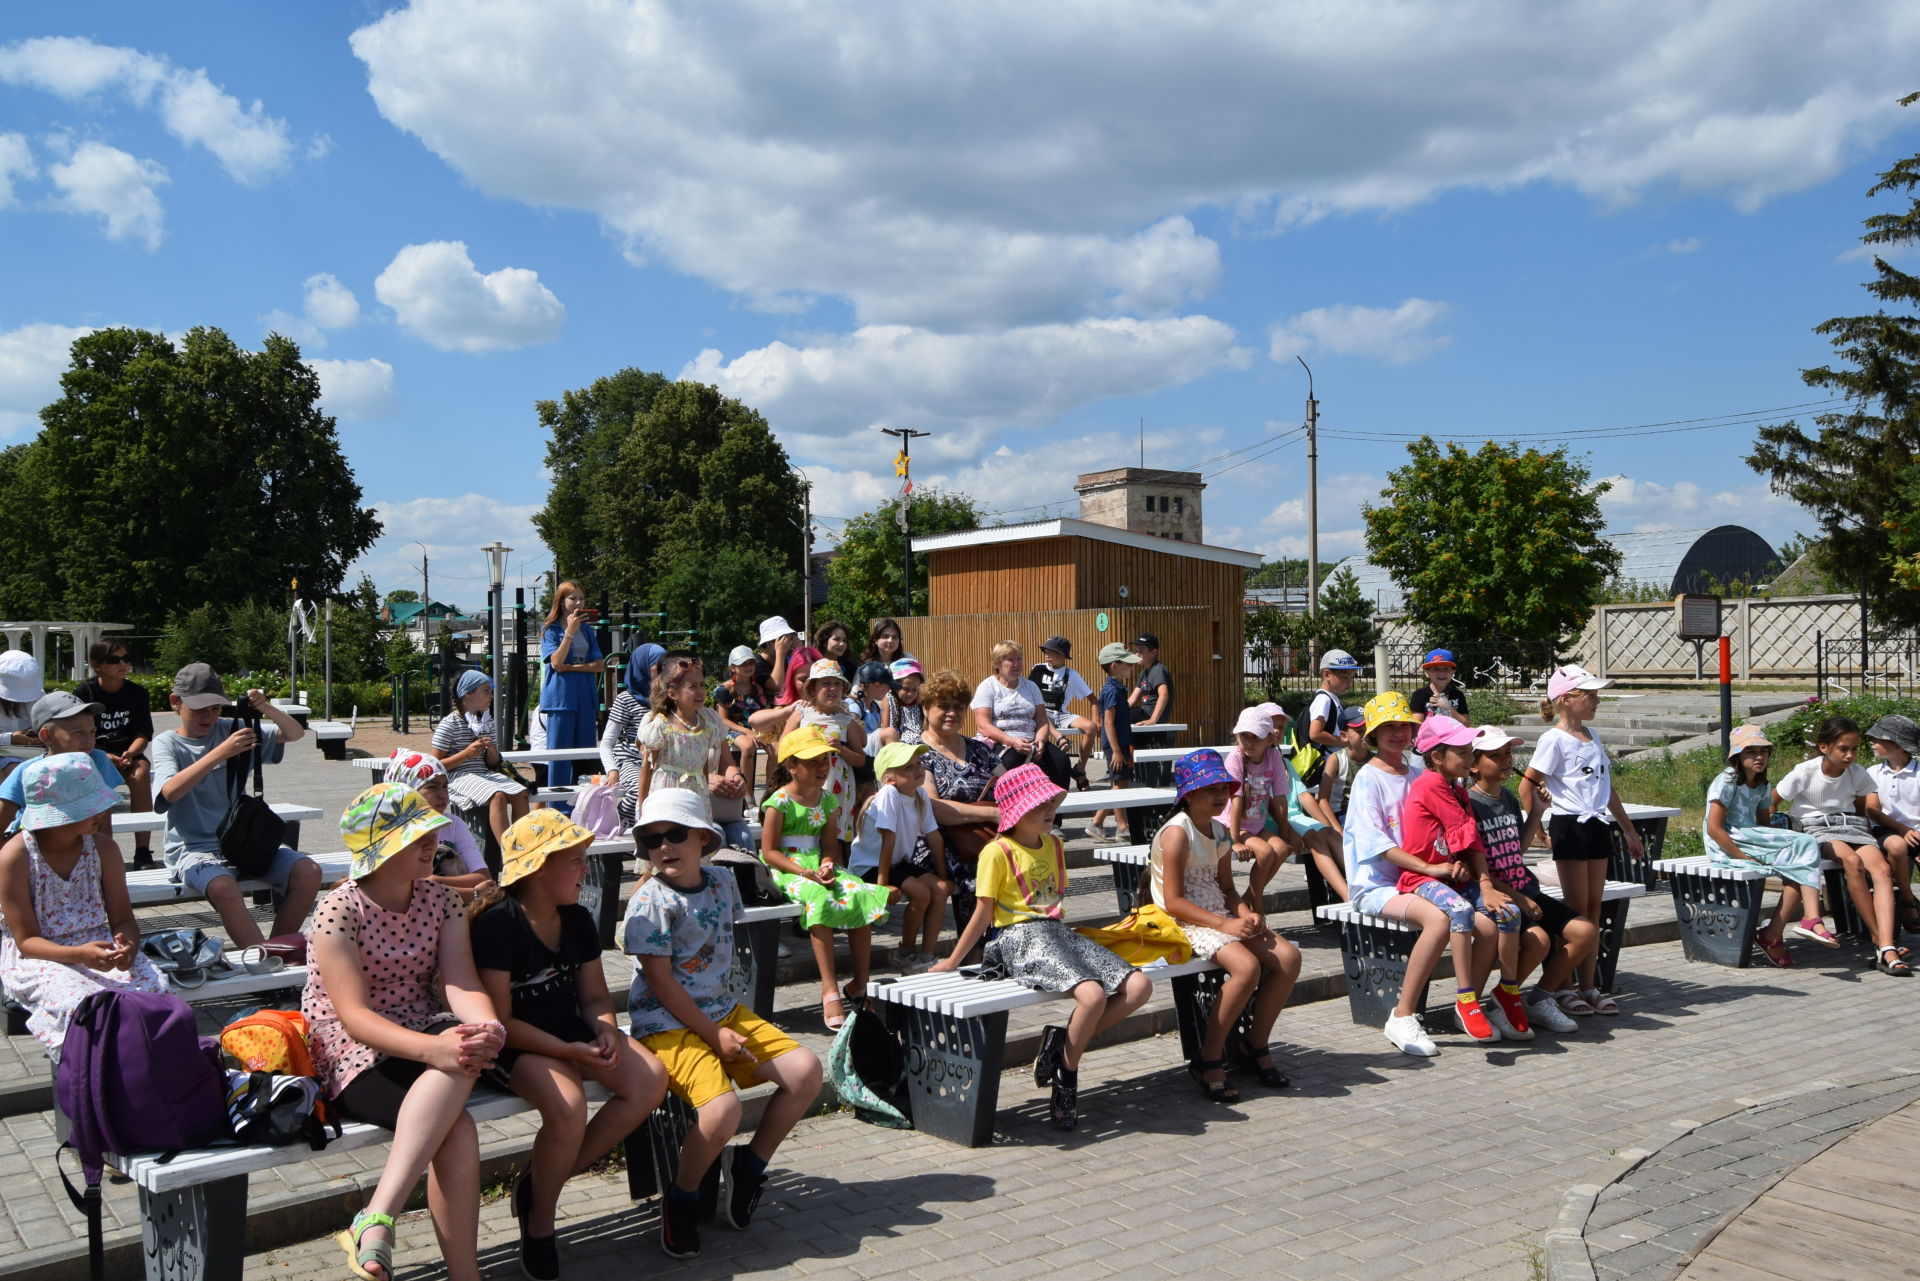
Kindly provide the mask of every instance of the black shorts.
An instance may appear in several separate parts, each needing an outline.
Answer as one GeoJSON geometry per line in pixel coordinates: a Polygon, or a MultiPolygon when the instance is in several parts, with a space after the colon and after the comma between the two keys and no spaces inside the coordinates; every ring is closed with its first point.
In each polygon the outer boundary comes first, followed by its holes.
{"type": "Polygon", "coordinates": [[[1549,819],[1548,835],[1552,858],[1556,861],[1576,861],[1607,860],[1612,857],[1614,824],[1610,821],[1582,820],[1570,815],[1556,814],[1549,819]]]}
{"type": "Polygon", "coordinates": [[[1542,892],[1537,888],[1528,896],[1536,905],[1540,913],[1540,919],[1531,923],[1545,930],[1550,938],[1557,940],[1563,937],[1565,926],[1571,921],[1579,919],[1578,915],[1561,900],[1542,892]]]}
{"type": "Polygon", "coordinates": [[[386,1055],[357,1075],[332,1101],[343,1117],[394,1130],[398,1113],[411,1086],[428,1069],[425,1063],[386,1055]]]}

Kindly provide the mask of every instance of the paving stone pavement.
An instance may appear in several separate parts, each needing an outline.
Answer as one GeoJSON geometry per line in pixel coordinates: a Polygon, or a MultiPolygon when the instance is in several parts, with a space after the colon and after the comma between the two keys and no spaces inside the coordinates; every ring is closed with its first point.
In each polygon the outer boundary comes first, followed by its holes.
{"type": "Polygon", "coordinates": [[[1904,1072],[1854,1085],[1825,1087],[1818,1081],[1798,1084],[1789,1095],[1749,1107],[1686,1131],[1602,1188],[1586,1219],[1584,1238],[1596,1281],[1664,1281],[1729,1220],[1782,1177],[1857,1130],[1920,1099],[1920,1075],[1904,1072]]]}
{"type": "MultiPolygon", "coordinates": [[[[1555,1222],[1568,1187],[1608,1180],[1626,1149],[1662,1150],[1676,1137],[1795,1083],[1897,1076],[1920,1048],[1920,1023],[1908,1016],[1920,988],[1817,958],[1794,971],[1736,971],[1685,963],[1676,943],[1635,948],[1621,983],[1622,1017],[1584,1020],[1581,1035],[1483,1051],[1451,1036],[1432,1062],[1394,1054],[1374,1029],[1352,1025],[1343,1002],[1325,1002],[1287,1014],[1278,1036],[1295,1089],[1276,1095],[1249,1084],[1239,1106],[1207,1105],[1182,1073],[1174,1036],[1094,1051],[1083,1070],[1082,1130],[1066,1136],[1047,1128],[1043,1096],[1018,1077],[1007,1079],[996,1145],[971,1152],[912,1133],[880,1131],[838,1114],[805,1122],[776,1159],[776,1178],[750,1233],[709,1229],[703,1258],[677,1264],[657,1254],[655,1207],[627,1203],[623,1175],[588,1176],[574,1182],[563,1204],[563,1262],[572,1281],[632,1276],[637,1264],[657,1277],[965,1277],[1098,1277],[1120,1272],[1370,1280],[1392,1276],[1530,1278],[1546,1273],[1543,1233],[1555,1222]]],[[[252,1257],[247,1275],[290,1279],[341,1275],[341,1256],[328,1240],[252,1257]]],[[[509,1209],[495,1201],[482,1211],[483,1261],[490,1276],[517,1272],[509,1209]]],[[[428,1223],[414,1215],[402,1226],[400,1267],[409,1281],[442,1276],[428,1223]]],[[[1747,1131],[1736,1140],[1756,1146],[1742,1161],[1765,1159],[1774,1140],[1747,1131]]],[[[1780,1138],[1780,1147],[1815,1142],[1816,1130],[1780,1138]]]]}

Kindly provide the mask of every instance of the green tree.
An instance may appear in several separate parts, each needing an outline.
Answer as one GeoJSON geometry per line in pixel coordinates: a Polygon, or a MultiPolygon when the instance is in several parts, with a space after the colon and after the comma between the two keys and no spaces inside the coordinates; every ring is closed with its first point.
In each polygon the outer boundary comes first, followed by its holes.
{"type": "MultiPolygon", "coordinates": [[[[1914,467],[1920,456],[1920,315],[1920,278],[1900,270],[1875,253],[1875,277],[1863,286],[1881,305],[1871,314],[1830,318],[1813,329],[1829,339],[1841,362],[1800,371],[1804,382],[1847,400],[1845,410],[1813,416],[1817,434],[1808,434],[1795,420],[1762,428],[1748,464],[1770,479],[1773,490],[1805,506],[1819,522],[1822,538],[1813,548],[1813,562],[1833,578],[1865,592],[1870,610],[1881,622],[1896,626],[1920,625],[1920,566],[1901,572],[1903,526],[1911,522],[1914,467]]],[[[1920,154],[1898,161],[1866,192],[1869,199],[1890,193],[1906,196],[1906,209],[1864,219],[1863,245],[1897,249],[1920,243],[1920,154]]],[[[1900,100],[1906,106],[1920,99],[1916,93],[1900,100]]]]}
{"type": "Polygon", "coordinates": [[[1321,594],[1319,628],[1324,648],[1341,647],[1359,657],[1362,662],[1370,662],[1372,653],[1379,640],[1379,631],[1373,624],[1374,604],[1360,590],[1355,574],[1349,567],[1336,570],[1321,594]]]}
{"type": "Polygon", "coordinates": [[[607,529],[608,513],[598,500],[605,476],[615,464],[640,415],[646,412],[668,380],[661,374],[628,368],[594,381],[588,388],[566,391],[559,400],[536,401],[536,415],[549,436],[546,461],[552,479],[546,507],[533,521],[564,576],[584,574],[613,549],[607,529]]]}
{"type": "MultiPolygon", "coordinates": [[[[1289,587],[1304,589],[1306,581],[1306,558],[1283,557],[1263,564],[1259,568],[1246,571],[1245,587],[1271,589],[1289,587]]],[[[1339,562],[1320,562],[1318,582],[1327,583],[1339,562]]]]}
{"type": "Polygon", "coordinates": [[[1387,571],[1406,594],[1408,616],[1431,636],[1461,640],[1492,632],[1555,644],[1580,626],[1617,572],[1620,554],[1603,538],[1599,499],[1607,484],[1592,484],[1588,469],[1559,450],[1544,452],[1488,441],[1476,453],[1424,437],[1409,446],[1409,463],[1391,472],[1380,505],[1363,507],[1369,558],[1387,571]]]}
{"type": "Polygon", "coordinates": [[[131,622],[139,630],[156,630],[170,613],[204,604],[230,610],[250,600],[283,600],[294,578],[313,596],[338,590],[348,565],[370,546],[380,529],[340,449],[333,419],[318,409],[319,383],[292,341],[272,334],[259,352],[243,351],[218,329],[194,328],[179,347],[159,333],[123,328],[97,331],[75,341],[59,399],[41,410],[42,434],[0,455],[0,539],[10,550],[0,570],[0,611],[12,617],[67,617],[131,622]]]}
{"type": "MultiPolygon", "coordinates": [[[[899,522],[900,500],[897,496],[874,510],[847,520],[837,555],[827,563],[828,599],[824,606],[816,606],[816,617],[839,617],[863,637],[866,624],[874,618],[901,614],[905,545],[899,522]]],[[[974,499],[964,493],[918,488],[909,498],[908,515],[912,536],[920,537],[978,529],[982,512],[974,499]]],[[[914,593],[908,616],[924,616],[927,611],[927,556],[914,555],[914,593]]]]}
{"type": "Polygon", "coordinates": [[[421,600],[418,592],[408,588],[389,589],[384,598],[387,604],[415,602],[421,600]]]}

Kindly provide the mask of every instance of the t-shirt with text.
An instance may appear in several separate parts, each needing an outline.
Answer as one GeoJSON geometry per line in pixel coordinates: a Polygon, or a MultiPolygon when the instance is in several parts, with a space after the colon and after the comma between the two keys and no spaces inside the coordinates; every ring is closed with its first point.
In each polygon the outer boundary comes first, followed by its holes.
{"type": "Polygon", "coordinates": [[[105,691],[98,681],[88,681],[77,687],[75,693],[82,701],[99,703],[104,710],[96,714],[96,747],[120,756],[135,739],[151,742],[155,734],[148,691],[130,681],[125,682],[118,691],[105,691]]]}

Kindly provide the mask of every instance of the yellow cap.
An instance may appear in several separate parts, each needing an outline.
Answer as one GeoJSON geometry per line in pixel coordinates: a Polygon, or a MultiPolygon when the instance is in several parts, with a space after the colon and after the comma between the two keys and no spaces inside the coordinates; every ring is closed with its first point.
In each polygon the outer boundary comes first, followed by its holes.
{"type": "Polygon", "coordinates": [[[815,758],[833,754],[836,749],[817,725],[805,725],[785,735],[779,742],[777,756],[780,761],[815,758]]]}

